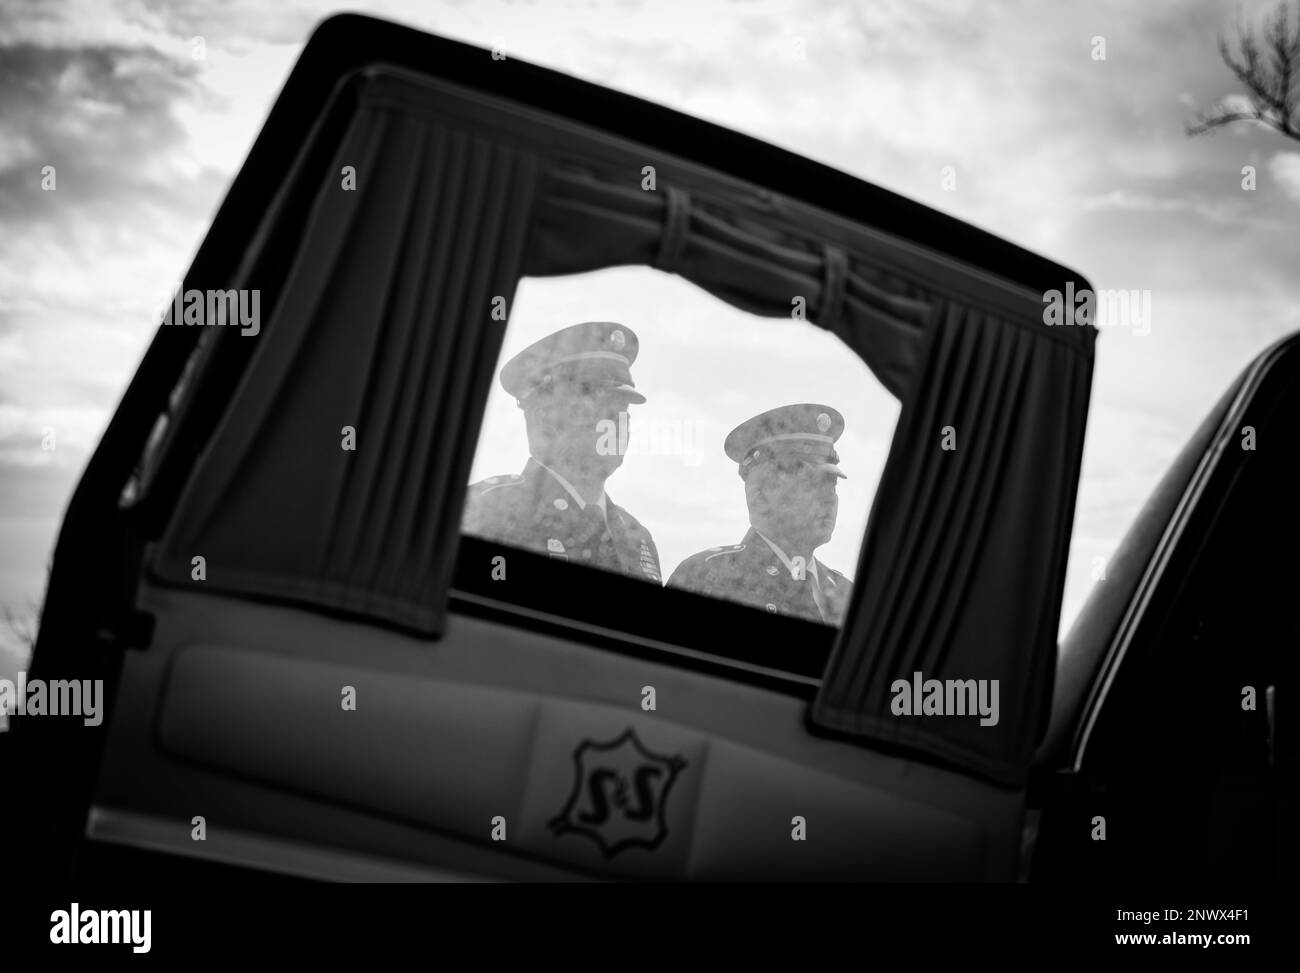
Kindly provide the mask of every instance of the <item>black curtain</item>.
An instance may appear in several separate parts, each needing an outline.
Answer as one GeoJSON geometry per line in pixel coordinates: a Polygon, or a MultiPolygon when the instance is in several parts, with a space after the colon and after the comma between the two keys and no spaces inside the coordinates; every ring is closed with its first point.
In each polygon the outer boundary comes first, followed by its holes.
{"type": "Polygon", "coordinates": [[[188,482],[162,543],[156,569],[162,578],[191,584],[191,558],[205,557],[208,585],[220,590],[272,596],[362,613],[435,634],[441,630],[473,447],[505,324],[491,320],[494,297],[514,300],[538,168],[535,153],[464,126],[443,124],[362,102],[318,195],[296,259],[273,315],[259,336],[235,339],[261,342],[231,406],[188,482]],[[341,188],[344,165],[356,167],[356,191],[341,188]],[[355,428],[355,451],[342,449],[344,426],[355,428]]]}
{"type": "Polygon", "coordinates": [[[1021,784],[1048,715],[1053,685],[1057,630],[1091,378],[1093,329],[1047,327],[1038,317],[1005,318],[943,300],[937,304],[923,367],[904,404],[855,577],[857,592],[812,711],[813,722],[827,729],[920,749],[1008,784],[1021,784]],[[972,716],[897,715],[891,709],[895,679],[912,683],[918,671],[924,680],[998,680],[998,723],[986,726],[972,716]]]}

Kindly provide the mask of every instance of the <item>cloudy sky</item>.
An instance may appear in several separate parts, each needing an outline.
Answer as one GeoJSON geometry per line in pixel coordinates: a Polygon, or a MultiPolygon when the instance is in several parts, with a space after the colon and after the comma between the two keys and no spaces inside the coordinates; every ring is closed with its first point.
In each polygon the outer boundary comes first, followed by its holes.
{"type": "MultiPolygon", "coordinates": [[[[1289,292],[1300,256],[1300,144],[1249,125],[1195,140],[1182,133],[1193,112],[1236,91],[1215,50],[1216,33],[1231,25],[1237,3],[1112,1],[1063,4],[945,0],[861,0],[836,6],[822,0],[523,3],[410,0],[352,7],[565,71],[744,131],[951,213],[1079,270],[1098,287],[1150,291],[1150,333],[1113,328],[1101,334],[1064,615],[1067,623],[1087,593],[1093,557],[1107,557],[1161,473],[1219,392],[1260,349],[1300,325],[1300,307],[1289,292]],[[1243,192],[1241,170],[1257,169],[1257,190],[1243,192]],[[1105,60],[1094,59],[1095,38],[1105,38],[1105,60]],[[940,175],[950,165],[957,181],[946,189],[940,175]]],[[[311,29],[332,7],[314,2],[23,2],[0,1],[0,607],[39,601],[56,528],[73,485],[155,328],[157,297],[181,276],[311,29]],[[40,188],[46,165],[56,166],[57,191],[40,188]],[[55,449],[41,448],[47,430],[54,430],[55,449]]],[[[524,282],[507,350],[562,311],[580,319],[608,309],[591,296],[619,294],[631,309],[652,299],[660,313],[635,320],[665,339],[637,381],[659,389],[660,424],[692,417],[703,458],[677,454],[668,474],[633,455],[609,492],[657,532],[666,571],[694,548],[738,540],[744,511],[727,506],[712,531],[684,531],[680,511],[702,503],[680,478],[700,476],[704,495],[740,499],[739,482],[708,443],[752,411],[775,404],[745,392],[728,399],[676,399],[664,359],[686,332],[668,307],[719,320],[720,337],[694,365],[695,389],[727,371],[744,322],[712,307],[686,284],[647,272],[622,280],[524,282]],[[684,507],[653,507],[671,495],[684,507]]],[[[823,560],[851,571],[880,451],[896,414],[834,345],[812,342],[780,401],[842,396],[852,438],[840,531],[823,560]]],[[[506,432],[484,444],[476,474],[514,471],[519,452],[506,432]]],[[[503,431],[514,418],[494,399],[493,420],[503,431]]]]}

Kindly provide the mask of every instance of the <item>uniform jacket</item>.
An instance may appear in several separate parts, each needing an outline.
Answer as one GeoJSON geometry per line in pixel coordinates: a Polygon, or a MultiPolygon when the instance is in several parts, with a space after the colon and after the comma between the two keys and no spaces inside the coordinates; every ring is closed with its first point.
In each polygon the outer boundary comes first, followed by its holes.
{"type": "Polygon", "coordinates": [[[851,583],[843,574],[830,568],[815,558],[820,588],[827,607],[827,616],[824,620],[812,593],[813,579],[809,570],[803,580],[797,580],[758,533],[751,527],[740,544],[703,551],[684,560],[673,573],[667,584],[707,595],[738,601],[776,613],[796,616],[835,625],[841,624],[851,590],[851,583]]]}
{"type": "Polygon", "coordinates": [[[600,507],[590,502],[584,509],[562,484],[540,464],[530,458],[521,475],[495,476],[470,485],[462,522],[462,532],[526,549],[546,553],[555,558],[614,571],[662,584],[657,550],[649,531],[606,495],[606,516],[602,516],[600,507]]]}

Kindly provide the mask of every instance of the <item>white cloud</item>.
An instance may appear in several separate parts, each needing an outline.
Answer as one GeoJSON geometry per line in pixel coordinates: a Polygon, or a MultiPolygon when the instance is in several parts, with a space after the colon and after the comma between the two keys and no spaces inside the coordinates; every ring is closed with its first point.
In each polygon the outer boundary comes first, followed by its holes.
{"type": "Polygon", "coordinates": [[[1085,198],[1080,201],[1080,209],[1087,212],[1104,211],[1120,211],[1154,213],[1189,213],[1207,222],[1219,225],[1239,225],[1245,220],[1252,220],[1253,216],[1241,200],[1230,196],[1207,198],[1195,194],[1179,197],[1160,196],[1146,192],[1121,189],[1115,189],[1105,194],[1085,198]]]}
{"type": "Polygon", "coordinates": [[[300,51],[300,45],[246,41],[227,47],[215,39],[207,44],[207,56],[195,78],[203,95],[176,104],[175,116],[185,129],[187,141],[178,151],[190,168],[212,167],[232,178],[238,170],[262,126],[300,51]]]}
{"type": "MultiPolygon", "coordinates": [[[[39,152],[31,140],[4,122],[0,122],[0,171],[18,167],[39,158],[39,152]]],[[[33,172],[33,179],[38,178],[37,172],[33,172]]]]}
{"type": "Polygon", "coordinates": [[[1300,152],[1293,151],[1277,152],[1268,162],[1270,174],[1285,195],[1296,202],[1300,202],[1300,152]]]}
{"type": "Polygon", "coordinates": [[[79,467],[97,442],[109,418],[108,409],[85,406],[48,406],[33,408],[0,403],[0,463],[26,467],[57,466],[67,468],[79,467]],[[45,439],[50,436],[51,448],[46,448],[45,439]]]}
{"type": "Polygon", "coordinates": [[[31,352],[27,345],[24,332],[15,331],[7,334],[0,334],[0,376],[4,376],[8,370],[29,366],[33,359],[31,352]]]}

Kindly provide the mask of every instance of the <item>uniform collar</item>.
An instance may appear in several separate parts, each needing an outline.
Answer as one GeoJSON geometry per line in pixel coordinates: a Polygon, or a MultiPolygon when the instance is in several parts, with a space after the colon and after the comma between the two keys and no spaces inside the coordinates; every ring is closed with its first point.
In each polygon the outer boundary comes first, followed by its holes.
{"type": "MultiPolygon", "coordinates": [[[[756,528],[751,526],[751,530],[768,545],[777,556],[790,574],[795,580],[799,580],[793,560],[774,542],[756,528]]],[[[807,573],[811,576],[814,582],[820,586],[816,557],[812,557],[806,566],[807,573]]]]}
{"type": "MultiPolygon", "coordinates": [[[[585,508],[588,504],[569,481],[559,473],[534,457],[530,457],[531,461],[551,475],[577,503],[580,509],[585,508]]],[[[606,492],[602,489],[599,497],[593,502],[607,518],[608,515],[606,492]]]]}

